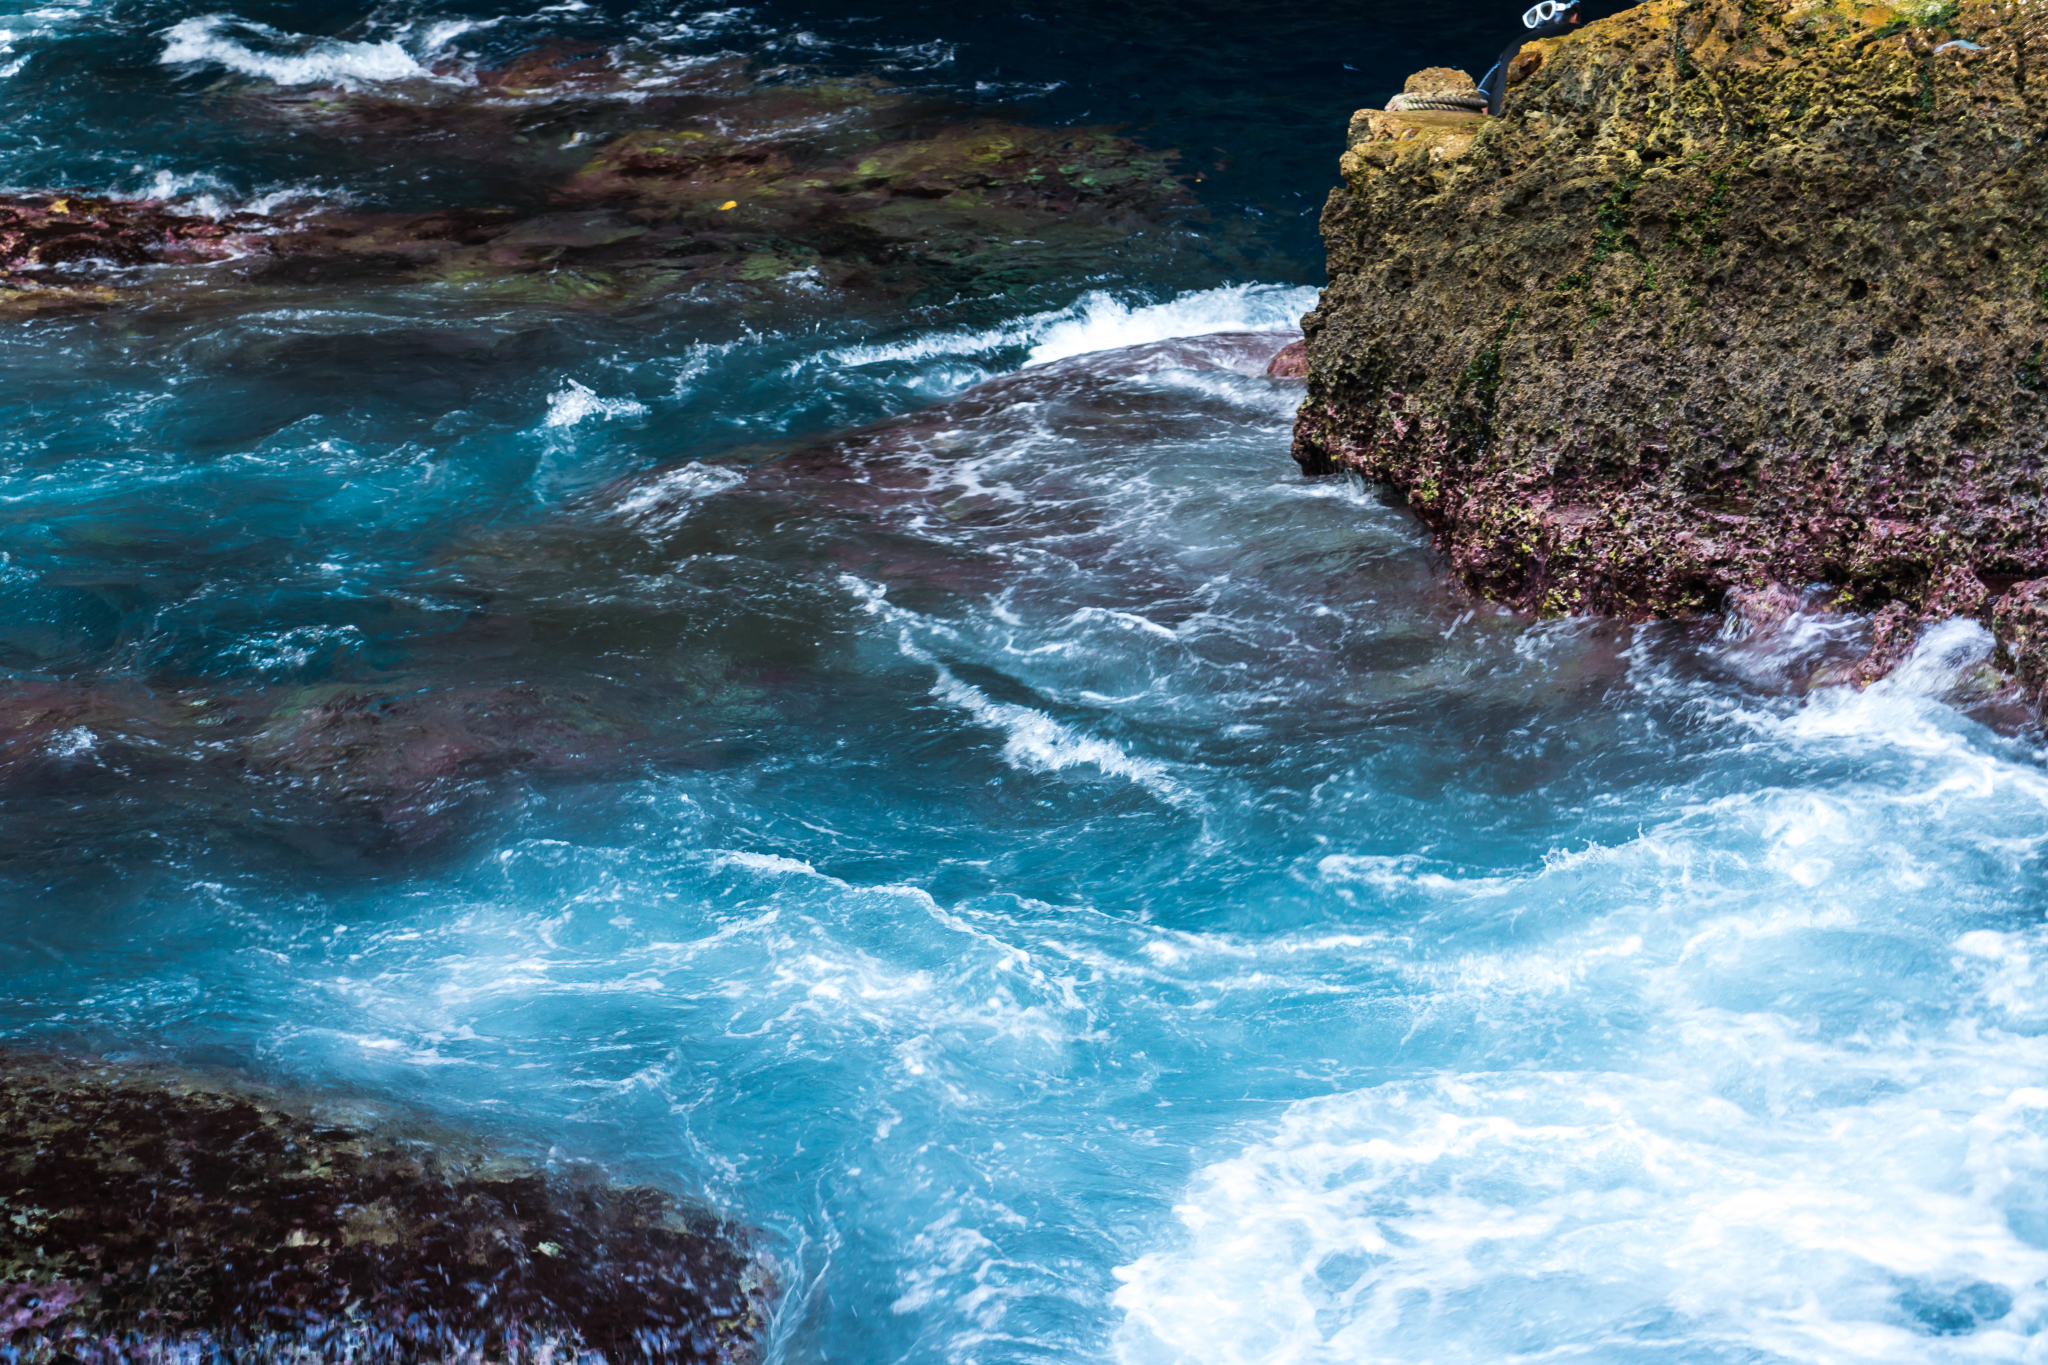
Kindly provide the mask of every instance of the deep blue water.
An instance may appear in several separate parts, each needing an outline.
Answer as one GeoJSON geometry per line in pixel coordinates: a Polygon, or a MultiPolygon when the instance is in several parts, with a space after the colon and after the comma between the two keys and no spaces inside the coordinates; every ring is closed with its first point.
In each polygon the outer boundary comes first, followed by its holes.
{"type": "Polygon", "coordinates": [[[380,80],[438,57],[488,63],[555,36],[687,60],[718,52],[893,80],[1048,122],[1114,119],[1186,156],[1212,217],[1163,258],[898,310],[754,311],[712,290],[608,315],[417,286],[47,319],[0,329],[0,922],[4,1040],[206,1065],[387,1104],[711,1199],[760,1229],[786,1285],[773,1362],[1953,1362],[2048,1360],[2048,956],[2041,855],[2048,788],[2034,732],[1989,729],[1966,692],[1989,641],[1971,624],[1936,627],[1905,671],[1865,692],[1800,686],[1819,660],[1855,656],[1860,623],[1814,616],[1777,635],[1517,618],[1460,594],[1406,512],[1344,479],[1303,480],[1286,456],[1294,390],[1255,374],[1264,353],[1169,338],[1287,330],[1315,298],[1314,224],[1347,114],[1430,61],[1489,61],[1503,17],[1475,8],[1050,5],[992,15],[905,5],[854,10],[256,5],[220,10],[152,3],[0,8],[0,185],[168,194],[193,207],[328,200],[416,208],[517,194],[457,158],[328,140],[222,110],[251,81],[380,80]],[[402,741],[361,741],[354,777],[293,759],[293,717],[352,696],[392,706],[402,741]],[[446,767],[459,719],[487,711],[511,737],[495,761],[446,767]],[[832,433],[903,417],[864,445],[832,433]]]}

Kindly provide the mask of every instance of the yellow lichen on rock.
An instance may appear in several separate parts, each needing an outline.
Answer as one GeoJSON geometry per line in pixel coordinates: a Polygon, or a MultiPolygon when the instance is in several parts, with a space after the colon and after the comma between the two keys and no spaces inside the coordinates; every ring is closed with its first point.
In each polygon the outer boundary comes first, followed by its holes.
{"type": "Polygon", "coordinates": [[[1476,89],[1476,82],[1465,70],[1443,67],[1429,67],[1411,75],[1404,84],[1404,94],[1427,94],[1454,91],[1471,91],[1476,89]]]}
{"type": "Polygon", "coordinates": [[[1355,113],[1349,131],[1349,144],[1339,163],[1346,180],[1357,184],[1376,170],[1390,168],[1408,157],[1419,158],[1420,164],[1438,167],[1464,155],[1470,148],[1484,119],[1483,114],[1452,111],[1389,112],[1369,109],[1355,113]]]}

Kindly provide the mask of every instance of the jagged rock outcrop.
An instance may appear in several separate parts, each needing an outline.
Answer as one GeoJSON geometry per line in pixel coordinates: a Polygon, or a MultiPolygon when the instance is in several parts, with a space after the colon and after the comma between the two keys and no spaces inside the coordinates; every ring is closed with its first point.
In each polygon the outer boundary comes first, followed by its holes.
{"type": "Polygon", "coordinates": [[[1457,573],[1488,597],[1548,613],[1594,611],[1636,618],[1716,609],[1732,589],[1828,583],[1839,607],[1881,612],[1880,651],[1921,618],[1975,614],[2000,632],[2025,677],[2048,677],[2037,580],[2048,577],[2048,518],[2040,488],[2048,421],[2048,12],[1987,0],[1904,11],[1793,0],[1655,0],[1526,50],[1503,115],[1360,112],[1323,220],[1333,283],[1306,321],[1308,384],[1294,451],[1306,470],[1352,469],[1399,489],[1448,550],[1457,573]]]}

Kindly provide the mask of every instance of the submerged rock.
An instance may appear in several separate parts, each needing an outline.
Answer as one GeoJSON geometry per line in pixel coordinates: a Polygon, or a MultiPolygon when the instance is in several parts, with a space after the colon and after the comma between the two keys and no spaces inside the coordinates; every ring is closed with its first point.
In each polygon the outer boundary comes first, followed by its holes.
{"type": "Polygon", "coordinates": [[[1866,674],[1882,673],[1920,619],[1962,613],[1988,618],[2012,649],[2037,651],[2028,602],[1999,595],[2048,573],[2048,521],[2038,477],[2048,420],[2041,361],[2048,352],[2048,201],[2036,131],[2048,117],[2048,86],[2028,81],[2026,52],[2048,42],[2048,17],[1975,0],[1916,11],[1770,0],[1655,0],[1532,48],[1540,60],[1496,120],[1453,112],[1358,114],[1323,221],[1333,283],[1306,323],[1309,389],[1296,426],[1295,456],[1309,472],[1348,468],[1394,485],[1443,543],[1464,580],[1494,599],[1549,613],[1597,611],[1633,618],[1711,611],[1734,589],[1828,583],[1836,607],[1874,612],[1889,605],[1866,674]]]}
{"type": "Polygon", "coordinates": [[[653,1189],[562,1178],[458,1143],[389,1131],[192,1076],[88,1062],[53,1062],[0,1055],[0,1336],[9,1359],[30,1362],[167,1359],[562,1360],[745,1362],[755,1359],[772,1291],[734,1226],[653,1189]]]}
{"type": "Polygon", "coordinates": [[[361,817],[378,837],[411,849],[441,842],[469,824],[505,789],[537,779],[564,781],[615,776],[648,761],[690,765],[700,760],[690,743],[655,736],[626,716],[630,701],[600,696],[592,687],[471,684],[447,687],[354,683],[227,692],[190,686],[158,689],[120,681],[40,681],[16,678],[0,686],[0,801],[121,783],[144,770],[213,791],[225,811],[289,818],[314,808],[326,816],[361,817]]]}
{"type": "MultiPolygon", "coordinates": [[[[661,466],[617,479],[570,504],[554,524],[494,533],[456,546],[450,560],[469,590],[504,600],[558,601],[572,593],[607,602],[626,597],[625,584],[672,576],[680,565],[745,558],[773,566],[773,577],[798,581],[817,574],[844,591],[843,572],[929,598],[1001,593],[1018,571],[1005,542],[1033,539],[1061,526],[1065,553],[1115,555],[1116,546],[1078,497],[1034,501],[991,470],[1005,450],[1038,443],[1047,431],[1083,429],[1094,438],[1127,425],[1156,440],[1164,424],[1187,420],[1202,401],[1193,391],[1162,398],[1142,383],[1143,377],[1202,371],[1262,389],[1273,359],[1297,338],[1293,332],[1232,332],[1177,338],[1067,357],[993,377],[943,403],[831,436],[765,442],[725,452],[720,463],[661,466]],[[977,526],[974,542],[934,543],[932,524],[977,526]]],[[[749,622],[750,639],[691,645],[694,652],[762,654],[766,645],[809,677],[830,671],[837,630],[806,629],[793,639],[770,640],[749,622]]],[[[735,698],[715,697],[707,687],[704,700],[731,709],[735,698]]]]}
{"type": "Polygon", "coordinates": [[[432,689],[396,696],[357,686],[333,685],[310,689],[282,700],[242,750],[252,768],[308,785],[330,800],[372,808],[384,823],[413,833],[440,828],[440,816],[465,783],[515,770],[567,774],[618,769],[639,728],[600,709],[582,694],[523,686],[432,689]]]}
{"type": "Polygon", "coordinates": [[[675,262],[694,278],[710,273],[760,281],[798,275],[839,286],[896,287],[1048,267],[1053,257],[1116,248],[1150,225],[1162,209],[1190,203],[1164,159],[1102,129],[1039,129],[987,119],[943,125],[922,136],[895,136],[863,146],[849,155],[691,127],[631,133],[613,142],[560,188],[560,196],[623,205],[631,219],[676,232],[675,262]]]}
{"type": "Polygon", "coordinates": [[[22,771],[93,751],[104,733],[125,732],[148,742],[157,738],[164,728],[160,704],[146,689],[112,682],[94,686],[75,682],[10,679],[0,687],[0,789],[19,779],[22,771]]]}
{"type": "Polygon", "coordinates": [[[334,283],[442,283],[512,301],[599,308],[712,284],[757,296],[810,300],[897,298],[1069,276],[1091,254],[1108,266],[1197,205],[1162,153],[1100,128],[1036,128],[937,103],[876,80],[825,80],[786,70],[750,71],[734,60],[669,71],[603,55],[545,49],[495,71],[373,88],[281,91],[260,83],[215,98],[237,118],[284,123],[294,136],[463,163],[514,202],[459,205],[423,215],[308,208],[293,217],[248,215],[218,223],[157,204],[47,195],[0,201],[0,308],[14,311],[334,283]],[[235,254],[252,258],[232,271],[136,278],[133,266],[220,260],[235,254]]]}
{"type": "MultiPolygon", "coordinates": [[[[683,514],[711,491],[796,496],[811,505],[861,508],[928,503],[937,494],[950,499],[956,491],[944,466],[958,450],[972,448],[961,432],[995,432],[1022,412],[1034,428],[1074,416],[1102,426],[1123,417],[1112,387],[1116,380],[1173,371],[1212,371],[1248,377],[1285,377],[1284,357],[1299,343],[1292,332],[1225,332],[1170,339],[1066,357],[987,379],[943,403],[819,440],[796,441],[752,451],[759,461],[747,476],[732,472],[712,483],[702,465],[665,466],[619,479],[588,496],[578,518],[597,511],[602,519],[655,539],[683,524],[683,514]]],[[[957,520],[967,509],[950,500],[943,515],[957,520]]]]}

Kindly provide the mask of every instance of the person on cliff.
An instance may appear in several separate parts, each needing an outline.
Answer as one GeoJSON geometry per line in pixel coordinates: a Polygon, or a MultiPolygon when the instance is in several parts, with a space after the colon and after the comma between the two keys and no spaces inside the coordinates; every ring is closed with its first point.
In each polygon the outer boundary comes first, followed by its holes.
{"type": "Polygon", "coordinates": [[[1540,0],[1522,14],[1523,32],[1512,41],[1477,88],[1486,98],[1486,113],[1495,117],[1501,113],[1510,69],[1516,57],[1527,42],[1562,35],[1580,22],[1579,0],[1540,0]]]}

